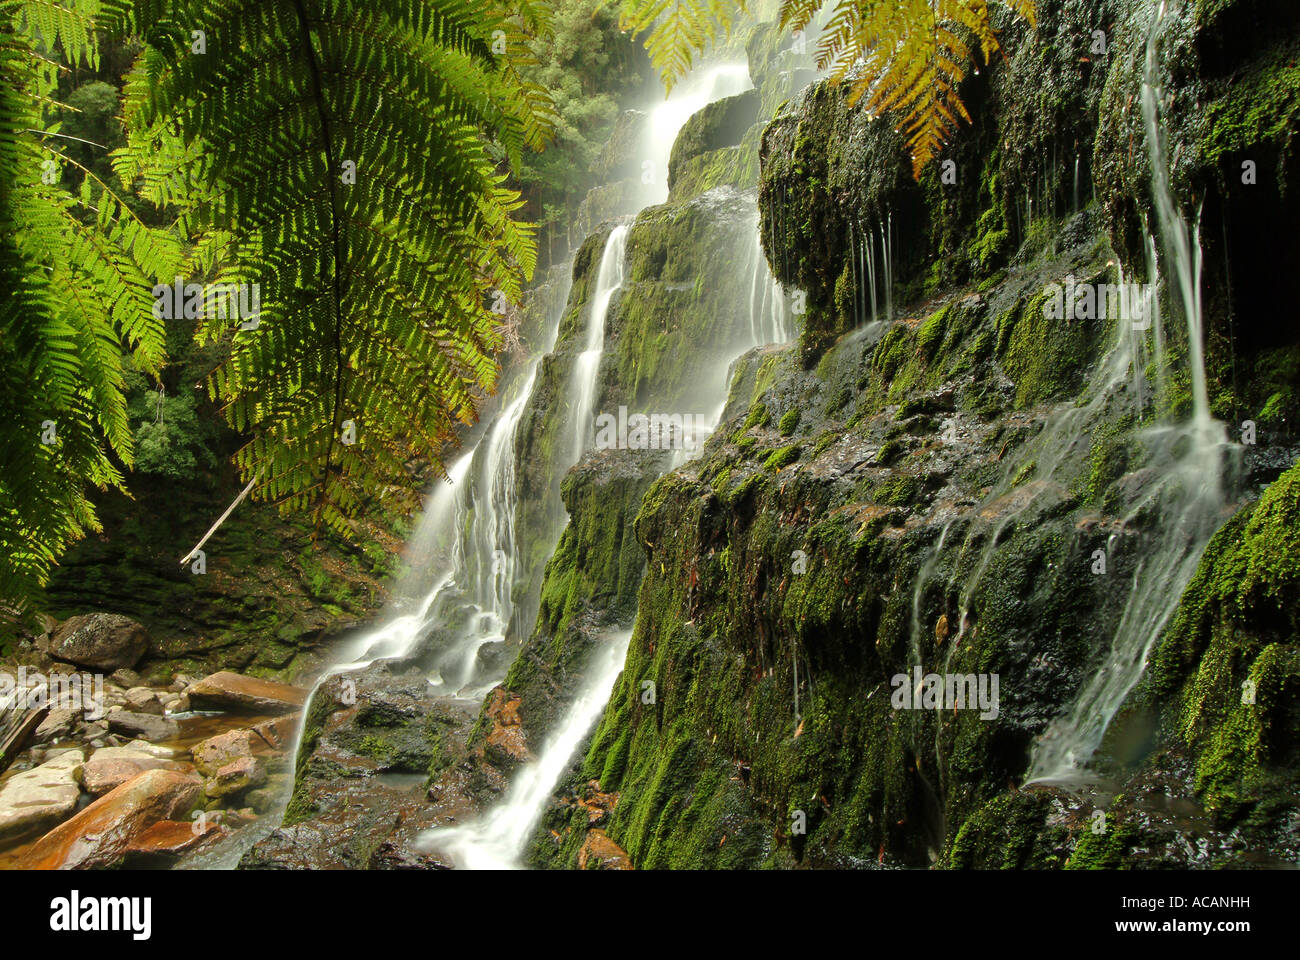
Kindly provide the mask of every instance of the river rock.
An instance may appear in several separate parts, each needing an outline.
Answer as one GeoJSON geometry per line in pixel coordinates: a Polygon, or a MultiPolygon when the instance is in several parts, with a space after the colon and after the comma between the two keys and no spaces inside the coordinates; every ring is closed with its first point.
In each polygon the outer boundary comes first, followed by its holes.
{"type": "Polygon", "coordinates": [[[162,759],[184,759],[190,755],[190,751],[187,749],[156,744],[140,739],[134,739],[123,745],[125,749],[141,752],[150,756],[162,759]]]}
{"type": "Polygon", "coordinates": [[[110,866],[122,859],[129,847],[158,821],[182,819],[201,798],[200,780],[195,775],[159,769],[145,771],[92,803],[78,814],[42,836],[21,859],[19,866],[28,869],[81,869],[110,866]]]}
{"type": "MultiPolygon", "coordinates": [[[[286,715],[262,722],[250,728],[252,733],[263,742],[266,748],[277,750],[285,749],[296,734],[301,722],[301,714],[295,713],[286,715]]],[[[258,750],[258,746],[254,742],[254,750],[258,750]]]]}
{"type": "Polygon", "coordinates": [[[216,775],[219,769],[235,761],[246,758],[253,758],[253,735],[249,730],[239,729],[220,734],[198,744],[192,748],[193,759],[198,771],[206,776],[216,775]]]}
{"type": "Polygon", "coordinates": [[[224,671],[209,676],[191,685],[184,691],[193,710],[220,710],[233,712],[274,714],[291,712],[301,707],[306,700],[306,691],[294,686],[224,671]]]}
{"type": "Polygon", "coordinates": [[[193,769],[191,765],[174,760],[158,758],[142,751],[126,747],[113,748],[103,748],[95,751],[82,769],[81,782],[87,792],[97,797],[105,794],[145,771],[153,769],[168,769],[180,772],[186,772],[193,769]]]}
{"type": "Polygon", "coordinates": [[[78,708],[67,708],[65,709],[52,709],[37,727],[32,738],[33,743],[42,743],[70,736],[81,717],[82,710],[78,708]]]}
{"type": "Polygon", "coordinates": [[[160,715],[164,713],[163,706],[155,692],[147,686],[136,686],[127,690],[125,694],[125,708],[133,712],[147,714],[160,715]]]}
{"type": "Polygon", "coordinates": [[[59,823],[73,812],[81,792],[77,779],[85,757],[80,749],[63,750],[33,769],[12,776],[0,786],[0,843],[9,843],[40,833],[59,823]]]}
{"type": "Polygon", "coordinates": [[[53,658],[92,669],[111,671],[133,667],[147,651],[149,638],[145,627],[133,619],[117,614],[93,613],[73,617],[64,623],[44,642],[42,649],[53,658]]]}
{"type": "Polygon", "coordinates": [[[160,820],[131,841],[126,848],[123,865],[127,867],[165,867],[181,855],[189,853],[208,845],[227,832],[215,819],[202,819],[192,821],[160,820]]]}
{"type": "Polygon", "coordinates": [[[110,730],[135,738],[142,738],[149,741],[166,741],[176,739],[179,735],[179,724],[175,721],[157,715],[122,710],[108,713],[107,718],[110,730]]]}
{"type": "Polygon", "coordinates": [[[218,769],[215,774],[204,781],[204,793],[211,798],[227,797],[242,793],[265,782],[266,776],[264,767],[253,757],[247,756],[234,760],[218,769]]]}

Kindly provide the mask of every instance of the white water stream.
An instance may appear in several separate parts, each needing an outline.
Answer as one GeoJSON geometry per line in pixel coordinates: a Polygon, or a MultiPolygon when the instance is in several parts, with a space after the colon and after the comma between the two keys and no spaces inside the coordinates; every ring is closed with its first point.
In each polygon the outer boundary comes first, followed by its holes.
{"type": "Polygon", "coordinates": [[[437,828],[423,832],[418,842],[421,848],[446,853],[461,869],[508,869],[520,867],[519,860],[529,837],[538,824],[553,791],[586,735],[603,710],[622,667],[631,634],[629,630],[608,637],[594,650],[586,681],[539,755],[516,772],[504,799],[480,818],[464,826],[437,828]]]}
{"type": "MultiPolygon", "coordinates": [[[[1147,660],[1175,609],[1224,510],[1223,473],[1230,447],[1224,427],[1210,414],[1202,345],[1201,258],[1198,227],[1189,228],[1171,193],[1164,137],[1159,118],[1159,35],[1166,8],[1162,2],[1155,14],[1148,37],[1141,104],[1151,162],[1153,195],[1158,219],[1160,244],[1148,243],[1151,255],[1162,249],[1166,259],[1163,271],[1171,296],[1185,317],[1193,411],[1185,422],[1161,424],[1144,431],[1142,438],[1161,477],[1130,508],[1124,524],[1135,523],[1140,515],[1155,516],[1154,530],[1131,574],[1129,594],[1107,656],[1066,713],[1053,722],[1033,750],[1029,781],[1075,781],[1102,741],[1109,724],[1141,676],[1147,660]]],[[[1154,304],[1153,329],[1157,366],[1163,362],[1163,336],[1158,304],[1154,304]]]]}
{"type": "Polygon", "coordinates": [[[603,356],[606,319],[612,296],[621,288],[624,281],[624,266],[628,228],[624,223],[613,228],[607,239],[599,266],[583,348],[575,361],[570,387],[571,404],[569,414],[572,433],[571,459],[566,468],[579,460],[589,445],[600,363],[603,356]]]}

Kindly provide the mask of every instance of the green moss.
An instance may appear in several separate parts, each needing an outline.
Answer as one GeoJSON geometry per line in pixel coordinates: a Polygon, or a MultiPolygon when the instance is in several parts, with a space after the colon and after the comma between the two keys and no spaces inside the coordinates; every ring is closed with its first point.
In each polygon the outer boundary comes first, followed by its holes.
{"type": "Polygon", "coordinates": [[[1051,807],[1048,798],[1042,794],[1015,793],[997,796],[981,807],[963,822],[958,829],[945,857],[944,866],[957,869],[1033,869],[1058,868],[1062,865],[1059,853],[1053,849],[1053,832],[1046,823],[1051,807]]]}
{"type": "Polygon", "coordinates": [[[782,416],[779,422],[779,430],[782,435],[787,437],[793,434],[797,428],[800,421],[800,411],[796,409],[791,409],[782,416]]]}
{"type": "Polygon", "coordinates": [[[775,450],[767,457],[764,463],[764,469],[770,471],[778,471],[799,459],[801,454],[801,447],[796,444],[775,450]]]}
{"type": "Polygon", "coordinates": [[[1127,817],[1113,812],[1122,802],[1123,797],[1116,797],[1111,805],[1112,811],[1106,816],[1106,828],[1098,833],[1087,827],[1081,834],[1077,846],[1065,864],[1066,870],[1112,870],[1128,866],[1127,856],[1138,841],[1137,831],[1127,817]]]}
{"type": "Polygon", "coordinates": [[[999,322],[998,358],[1016,385],[1015,402],[1017,409],[1076,394],[1082,386],[1084,376],[1104,341],[1105,322],[1091,320],[1065,321],[1044,316],[1049,294],[1044,291],[1022,303],[1020,309],[1009,312],[999,322]]]}
{"type": "Polygon", "coordinates": [[[906,447],[905,443],[900,439],[894,438],[888,440],[881,446],[876,455],[876,463],[883,466],[886,466],[893,462],[905,451],[906,447]]]}
{"type": "Polygon", "coordinates": [[[908,475],[899,475],[890,478],[875,487],[872,493],[872,498],[879,503],[901,506],[913,503],[920,494],[922,487],[922,482],[919,477],[908,475]]]}
{"type": "Polygon", "coordinates": [[[1272,54],[1253,63],[1242,75],[1235,77],[1226,95],[1210,104],[1206,112],[1206,134],[1201,146],[1203,159],[1216,167],[1225,157],[1240,155],[1247,151],[1266,149],[1265,145],[1289,141],[1300,117],[1300,65],[1296,64],[1294,47],[1287,43],[1275,50],[1272,54]]]}
{"type": "Polygon", "coordinates": [[[822,433],[818,438],[814,446],[812,454],[812,459],[817,459],[823,452],[840,439],[840,434],[834,431],[827,431],[822,433]]]}
{"type": "Polygon", "coordinates": [[[1164,641],[1154,657],[1144,695],[1162,708],[1177,739],[1192,751],[1196,769],[1196,786],[1208,811],[1223,818],[1240,818],[1259,805],[1272,806],[1277,798],[1296,795],[1300,736],[1300,664],[1300,616],[1293,599],[1300,594],[1300,467],[1294,467],[1268,489],[1259,502],[1243,510],[1215,535],[1184,594],[1164,641]]]}

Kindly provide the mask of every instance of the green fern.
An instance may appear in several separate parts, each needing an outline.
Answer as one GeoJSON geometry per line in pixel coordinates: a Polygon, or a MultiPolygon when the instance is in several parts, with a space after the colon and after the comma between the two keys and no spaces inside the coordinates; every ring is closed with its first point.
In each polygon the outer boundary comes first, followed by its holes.
{"type": "Polygon", "coordinates": [[[61,152],[57,119],[64,107],[54,98],[58,75],[70,65],[96,66],[95,24],[104,6],[90,0],[0,3],[0,291],[0,417],[6,425],[0,445],[0,599],[20,608],[36,593],[66,545],[99,526],[86,487],[122,487],[121,465],[130,466],[133,453],[124,392],[124,356],[140,371],[156,374],[164,358],[164,330],[151,314],[153,277],[176,271],[181,260],[179,243],[141,223],[112,188],[87,172],[75,194],[64,188],[58,169],[75,162],[61,152]]]}
{"type": "Polygon", "coordinates": [[[259,283],[263,307],[257,329],[232,330],[229,322],[209,317],[198,326],[201,340],[230,340],[231,357],[208,381],[231,426],[251,436],[235,457],[245,481],[259,478],[252,496],[276,501],[285,512],[312,511],[315,521],[348,535],[350,520],[388,496],[413,504],[412,460],[425,457],[435,463],[495,384],[499,338],[493,301],[517,298],[536,261],[533,227],[513,219],[521,200],[505,183],[524,150],[540,150],[550,130],[549,98],[518,75],[528,51],[524,33],[546,28],[544,6],[515,5],[511,16],[487,0],[359,0],[137,2],[130,22],[148,43],[125,91],[129,144],[115,160],[122,175],[140,178],[152,200],[176,205],[178,229],[204,252],[199,261],[219,271],[214,280],[259,283]],[[205,32],[206,53],[193,52],[191,24],[205,32]]]}
{"type": "MultiPolygon", "coordinates": [[[[850,103],[855,104],[865,96],[867,109],[874,114],[893,114],[910,150],[914,177],[940,153],[960,121],[971,119],[957,91],[967,69],[979,56],[985,62],[1000,49],[992,25],[988,0],[812,0],[781,0],[780,25],[806,31],[825,7],[827,12],[816,48],[816,62],[835,82],[851,79],[850,103]]],[[[747,7],[747,0],[624,0],[623,23],[637,34],[646,33],[645,46],[669,89],[693,64],[695,56],[730,32],[747,7]]],[[[1035,16],[1034,0],[998,0],[1007,8],[1033,25],[1035,16]]]]}
{"type": "Polygon", "coordinates": [[[517,298],[536,261],[533,227],[515,219],[521,200],[506,182],[524,152],[544,146],[552,120],[548,93],[520,78],[532,37],[546,30],[550,9],[544,2],[480,0],[251,0],[0,0],[0,348],[0,409],[9,428],[0,451],[0,598],[17,606],[34,596],[67,544],[98,526],[87,487],[121,487],[133,457],[124,393],[124,366],[155,375],[164,363],[164,323],[154,315],[154,284],[256,282],[262,290],[260,324],[248,330],[209,314],[198,326],[200,340],[227,342],[230,356],[207,380],[229,423],[248,437],[235,462],[258,496],[348,534],[351,519],[383,499],[410,506],[416,498],[410,464],[423,457],[435,463],[495,384],[500,336],[492,303],[517,298]],[[56,81],[68,64],[95,66],[98,33],[138,35],[145,47],[128,80],[124,110],[129,142],[113,158],[114,174],[176,219],[166,229],[147,229],[109,185],[86,171],[77,193],[47,182],[45,161],[73,162],[59,153],[56,81]],[[344,183],[345,161],[355,166],[355,183],[344,183]],[[347,420],[354,422],[356,443],[344,442],[347,420]]]}

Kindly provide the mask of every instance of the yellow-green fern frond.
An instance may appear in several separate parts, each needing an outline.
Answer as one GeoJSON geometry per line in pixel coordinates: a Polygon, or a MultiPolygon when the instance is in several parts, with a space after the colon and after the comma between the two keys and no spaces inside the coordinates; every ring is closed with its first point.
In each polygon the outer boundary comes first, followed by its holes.
{"type": "MultiPolygon", "coordinates": [[[[824,14],[814,54],[819,68],[828,71],[833,81],[850,80],[852,104],[866,98],[866,107],[874,113],[891,115],[905,138],[916,176],[944,147],[959,122],[970,119],[957,89],[977,56],[985,62],[1000,50],[985,0],[782,0],[779,19],[783,27],[803,31],[824,14]]],[[[747,7],[744,1],[724,3],[713,0],[625,0],[622,24],[637,34],[645,34],[645,47],[668,88],[695,63],[695,57],[730,32],[747,7]]],[[[1034,0],[998,0],[1005,8],[1034,24],[1034,0]]]]}

